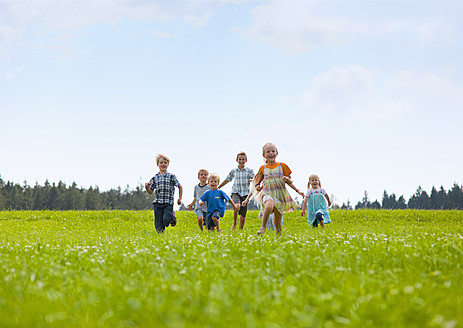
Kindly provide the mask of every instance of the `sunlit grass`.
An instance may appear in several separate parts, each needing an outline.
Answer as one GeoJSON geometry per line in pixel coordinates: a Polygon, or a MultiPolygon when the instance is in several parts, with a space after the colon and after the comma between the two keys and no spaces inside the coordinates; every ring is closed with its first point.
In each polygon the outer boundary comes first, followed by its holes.
{"type": "Polygon", "coordinates": [[[200,232],[193,212],[177,212],[178,224],[160,236],[154,231],[152,211],[54,212],[0,212],[0,327],[75,327],[90,326],[123,327],[127,326],[164,327],[336,327],[344,326],[371,327],[462,327],[463,289],[462,269],[463,255],[463,211],[331,211],[332,222],[325,230],[309,228],[306,219],[296,212],[285,215],[283,235],[279,238],[269,230],[262,238],[255,234],[260,224],[256,212],[249,212],[244,232],[229,232],[233,213],[227,212],[222,221],[223,234],[200,232]]]}

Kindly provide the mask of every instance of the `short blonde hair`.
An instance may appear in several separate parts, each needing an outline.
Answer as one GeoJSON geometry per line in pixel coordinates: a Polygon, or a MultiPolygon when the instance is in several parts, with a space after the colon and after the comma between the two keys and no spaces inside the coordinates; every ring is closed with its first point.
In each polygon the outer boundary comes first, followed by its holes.
{"type": "Polygon", "coordinates": [[[218,180],[216,181],[220,182],[220,178],[218,174],[216,173],[210,173],[209,177],[208,178],[208,182],[212,180],[218,180]]]}
{"type": "Polygon", "coordinates": [[[161,159],[163,159],[167,161],[167,163],[170,163],[170,160],[166,155],[162,154],[158,154],[156,157],[156,163],[158,164],[161,159]]]}
{"type": "Polygon", "coordinates": [[[208,177],[209,173],[208,170],[204,169],[200,169],[198,172],[198,178],[199,176],[202,172],[205,172],[208,177]]]}
{"type": "Polygon", "coordinates": [[[319,187],[321,187],[321,182],[319,176],[315,174],[311,174],[309,177],[308,188],[309,190],[311,186],[310,181],[312,177],[316,177],[318,179],[319,183],[319,187]]]}
{"type": "Polygon", "coordinates": [[[238,153],[236,157],[236,160],[238,160],[238,157],[241,156],[245,156],[245,157],[247,161],[247,156],[245,152],[243,151],[242,151],[238,153]]]}
{"type": "Polygon", "coordinates": [[[278,151],[278,150],[275,144],[270,142],[269,142],[265,144],[264,145],[262,148],[262,152],[264,153],[266,148],[270,147],[271,146],[275,147],[276,150],[278,151]]]}

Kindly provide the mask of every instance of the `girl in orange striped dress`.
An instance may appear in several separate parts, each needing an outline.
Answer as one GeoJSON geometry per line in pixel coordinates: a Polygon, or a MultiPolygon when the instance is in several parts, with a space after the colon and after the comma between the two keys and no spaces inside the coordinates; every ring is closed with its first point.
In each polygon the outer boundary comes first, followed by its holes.
{"type": "Polygon", "coordinates": [[[266,164],[260,167],[259,171],[256,176],[256,191],[262,191],[262,199],[264,206],[262,224],[257,233],[261,235],[265,233],[268,219],[271,214],[274,213],[274,221],[276,233],[280,234],[282,230],[282,214],[299,208],[296,202],[291,197],[286,188],[285,183],[292,183],[291,176],[290,176],[292,172],[285,163],[276,162],[276,156],[278,155],[278,151],[276,147],[273,143],[266,143],[263,147],[263,156],[266,162],[266,164]]]}

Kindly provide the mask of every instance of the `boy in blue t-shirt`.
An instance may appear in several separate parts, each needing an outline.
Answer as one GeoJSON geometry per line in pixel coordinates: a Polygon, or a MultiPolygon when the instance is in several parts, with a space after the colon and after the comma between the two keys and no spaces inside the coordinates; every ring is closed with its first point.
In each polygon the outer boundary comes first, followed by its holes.
{"type": "Polygon", "coordinates": [[[210,187],[210,190],[206,191],[201,197],[199,201],[199,205],[204,205],[202,204],[207,203],[206,226],[208,230],[214,230],[214,227],[217,227],[217,232],[221,232],[221,229],[219,227],[219,219],[224,216],[225,212],[225,201],[228,201],[233,207],[235,209],[239,208],[239,205],[234,203],[228,196],[226,193],[218,189],[220,179],[218,175],[219,174],[211,173],[208,179],[208,183],[210,187]]]}

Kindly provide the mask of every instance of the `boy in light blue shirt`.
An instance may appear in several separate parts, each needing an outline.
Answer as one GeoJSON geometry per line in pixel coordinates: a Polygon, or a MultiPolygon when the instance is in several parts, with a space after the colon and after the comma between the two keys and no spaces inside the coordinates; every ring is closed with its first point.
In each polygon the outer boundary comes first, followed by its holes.
{"type": "Polygon", "coordinates": [[[206,226],[208,230],[212,230],[216,227],[218,232],[222,231],[219,226],[219,219],[224,216],[225,212],[225,202],[228,201],[232,205],[234,209],[238,209],[239,205],[234,203],[232,199],[230,199],[226,193],[218,189],[218,185],[220,181],[220,179],[218,175],[214,173],[210,173],[208,180],[208,183],[210,187],[210,190],[206,191],[201,197],[199,201],[199,205],[207,204],[206,222],[206,226]]]}

